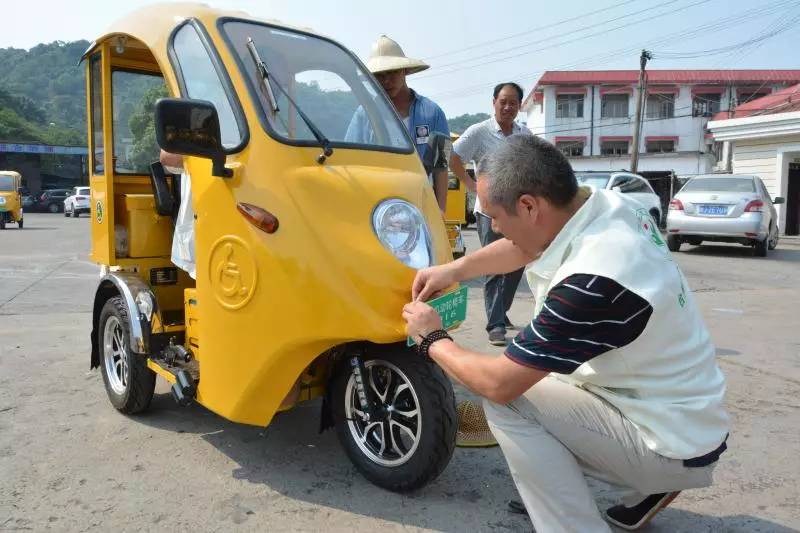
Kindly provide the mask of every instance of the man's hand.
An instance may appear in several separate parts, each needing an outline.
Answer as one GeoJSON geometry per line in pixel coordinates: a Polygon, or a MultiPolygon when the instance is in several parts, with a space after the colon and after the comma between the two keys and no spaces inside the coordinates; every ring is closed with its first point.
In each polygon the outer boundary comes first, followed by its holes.
{"type": "Polygon", "coordinates": [[[412,285],[412,298],[415,302],[420,301],[425,301],[451,286],[455,284],[458,280],[455,272],[454,263],[450,263],[419,270],[412,285]]]}
{"type": "Polygon", "coordinates": [[[407,334],[419,344],[420,344],[423,338],[432,332],[443,328],[441,318],[437,312],[428,304],[418,301],[414,301],[404,306],[403,311],[403,317],[407,323],[407,334]]]}

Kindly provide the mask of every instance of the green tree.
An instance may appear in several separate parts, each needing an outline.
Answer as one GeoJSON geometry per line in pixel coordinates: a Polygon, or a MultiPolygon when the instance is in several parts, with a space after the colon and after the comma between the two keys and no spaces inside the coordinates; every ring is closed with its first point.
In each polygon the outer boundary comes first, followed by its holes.
{"type": "MultiPolygon", "coordinates": [[[[165,85],[160,84],[145,91],[140,101],[132,110],[127,124],[133,137],[133,148],[130,159],[130,166],[138,172],[148,173],[149,164],[158,158],[159,149],[156,139],[154,117],[156,100],[169,95],[165,85]]],[[[120,117],[120,122],[124,121],[124,117],[120,117]]]]}
{"type": "Polygon", "coordinates": [[[462,134],[470,126],[488,119],[490,115],[483,113],[477,113],[473,114],[464,114],[448,119],[448,123],[451,133],[462,134]]]}

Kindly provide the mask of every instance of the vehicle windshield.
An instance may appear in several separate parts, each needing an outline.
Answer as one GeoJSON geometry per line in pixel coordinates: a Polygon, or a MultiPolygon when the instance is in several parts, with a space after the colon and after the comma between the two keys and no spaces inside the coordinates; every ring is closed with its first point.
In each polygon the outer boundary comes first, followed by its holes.
{"type": "Polygon", "coordinates": [[[590,174],[576,174],[576,178],[579,185],[591,186],[597,189],[605,189],[611,176],[610,174],[597,174],[594,173],[590,174]]]}
{"type": "Polygon", "coordinates": [[[14,179],[10,176],[0,176],[0,191],[14,191],[14,179]]]}
{"type": "Polygon", "coordinates": [[[756,191],[754,181],[749,178],[741,178],[721,177],[719,178],[710,178],[692,179],[684,186],[681,192],[743,192],[748,193],[756,191]]]}
{"type": "Polygon", "coordinates": [[[260,88],[262,82],[247,48],[247,39],[252,38],[260,56],[268,69],[271,82],[282,86],[296,103],[334,147],[360,147],[407,153],[413,149],[407,134],[382,90],[347,51],[332,42],[322,38],[264,24],[239,21],[226,21],[223,26],[223,31],[252,87],[273,135],[286,142],[312,146],[318,143],[313,133],[281,90],[273,90],[279,111],[274,112],[268,97],[260,88]]]}

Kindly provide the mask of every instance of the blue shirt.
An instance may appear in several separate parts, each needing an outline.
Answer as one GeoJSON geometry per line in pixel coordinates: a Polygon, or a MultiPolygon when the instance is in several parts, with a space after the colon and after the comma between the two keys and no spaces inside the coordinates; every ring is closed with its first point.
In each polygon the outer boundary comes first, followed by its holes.
{"type": "MultiPolygon", "coordinates": [[[[435,132],[444,135],[449,139],[450,135],[449,127],[444,113],[440,107],[431,100],[411,90],[412,101],[409,110],[408,132],[417,150],[418,154],[424,162],[428,149],[428,137],[435,132]]],[[[346,142],[366,144],[377,144],[371,123],[363,107],[358,107],[348,127],[345,137],[346,142]]]]}

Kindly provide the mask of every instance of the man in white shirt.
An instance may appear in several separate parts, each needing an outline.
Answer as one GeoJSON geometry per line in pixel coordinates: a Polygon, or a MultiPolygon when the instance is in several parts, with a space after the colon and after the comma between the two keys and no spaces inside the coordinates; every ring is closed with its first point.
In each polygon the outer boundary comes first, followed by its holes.
{"type": "Polygon", "coordinates": [[[483,398],[488,422],[503,451],[515,483],[537,531],[610,531],[593,501],[584,474],[615,484],[623,491],[622,503],[605,511],[605,520],[630,531],[641,527],[685,489],[710,486],[716,461],[725,450],[730,421],[723,405],[725,381],[715,359],[715,351],[684,276],[670,254],[649,213],[635,201],[613,191],[579,189],[568,160],[553,146],[535,136],[512,136],[489,157],[485,173],[479,174],[478,197],[495,230],[506,237],[456,262],[419,271],[412,288],[413,301],[402,312],[423,356],[429,356],[450,375],[483,398]],[[498,358],[458,347],[441,328],[441,319],[424,300],[458,282],[482,275],[510,272],[524,266],[536,301],[533,319],[498,358]]]}
{"type": "MultiPolygon", "coordinates": [[[[499,84],[494,88],[493,95],[494,116],[482,122],[469,127],[455,142],[450,160],[450,168],[470,190],[475,190],[475,182],[466,172],[464,164],[473,161],[476,169],[481,160],[503,143],[510,135],[530,132],[526,127],[515,122],[519,111],[523,95],[522,88],[515,83],[508,82],[499,84]]],[[[484,285],[484,300],[487,317],[486,329],[489,337],[489,342],[495,345],[504,345],[506,341],[506,329],[512,325],[507,316],[522,275],[522,269],[507,274],[488,276],[484,285]]],[[[485,246],[502,237],[492,230],[490,219],[481,212],[480,200],[476,199],[474,208],[481,245],[485,246]]]]}

